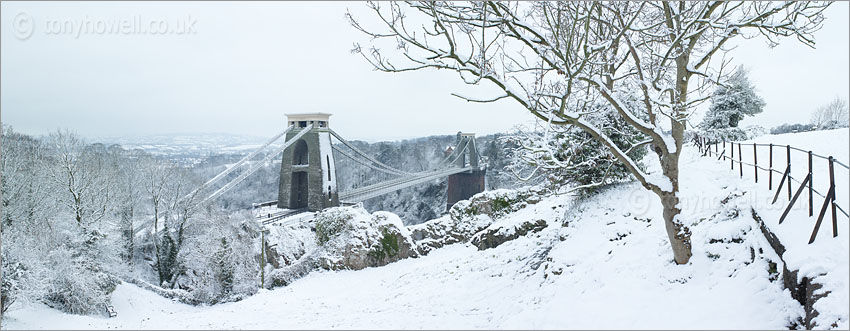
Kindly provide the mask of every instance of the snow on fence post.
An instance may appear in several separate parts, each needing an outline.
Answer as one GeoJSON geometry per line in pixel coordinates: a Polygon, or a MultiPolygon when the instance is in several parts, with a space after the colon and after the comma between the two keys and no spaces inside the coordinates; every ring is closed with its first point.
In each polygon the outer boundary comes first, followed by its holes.
{"type": "Polygon", "coordinates": [[[741,153],[741,143],[738,143],[738,172],[742,173],[741,174],[741,178],[744,178],[744,161],[745,160],[741,159],[741,154],[745,154],[743,153],[741,153]]]}
{"type": "Polygon", "coordinates": [[[813,188],[812,165],[812,151],[808,151],[808,175],[810,180],[809,181],[809,191],[808,189],[809,197],[809,217],[813,216],[813,188]]]}
{"type": "Polygon", "coordinates": [[[772,177],[773,169],[772,165],[773,157],[772,158],[773,152],[773,145],[771,142],[769,145],[769,168],[768,172],[769,176],[769,190],[772,190],[772,177]]]}
{"type": "Polygon", "coordinates": [[[756,143],[753,143],[753,147],[754,165],[754,177],[755,183],[758,183],[758,173],[757,154],[757,148],[756,143]]]}

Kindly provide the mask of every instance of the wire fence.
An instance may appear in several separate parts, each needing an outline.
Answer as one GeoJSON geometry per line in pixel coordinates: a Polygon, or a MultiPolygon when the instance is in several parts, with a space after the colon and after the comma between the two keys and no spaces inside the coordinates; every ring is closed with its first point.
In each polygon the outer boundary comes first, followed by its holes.
{"type": "MultiPolygon", "coordinates": [[[[813,199],[816,195],[824,199],[813,230],[808,243],[810,244],[814,242],[826,213],[829,208],[831,216],[833,238],[838,236],[837,215],[839,211],[846,217],[850,219],[847,211],[836,202],[835,167],[837,166],[850,173],[850,167],[844,164],[830,156],[824,156],[805,150],[787,145],[783,145],[718,141],[704,137],[694,136],[694,142],[704,157],[715,157],[721,161],[729,160],[731,169],[734,170],[737,163],[740,177],[744,177],[744,166],[753,167],[753,179],[757,184],[759,180],[759,171],[767,172],[768,178],[768,189],[773,190],[774,174],[781,175],[772,203],[774,205],[785,187],[789,202],[779,220],[779,225],[783,222],[804,190],[808,190],[808,217],[814,216],[815,205],[813,199]],[[823,193],[814,188],[813,173],[813,159],[822,159],[828,163],[828,186],[823,193]],[[792,151],[803,153],[808,165],[807,170],[803,179],[794,178],[791,174],[791,163],[792,151]],[[774,168],[774,152],[776,148],[780,153],[785,151],[784,164],[776,164],[780,169],[774,168]],[[759,152],[764,150],[768,149],[767,167],[764,167],[765,162],[760,166],[758,160],[759,152]],[[743,155],[745,151],[752,151],[752,163],[744,161],[743,155]],[[799,186],[792,196],[792,182],[799,186]]],[[[783,161],[780,157],[779,161],[783,161]]]]}

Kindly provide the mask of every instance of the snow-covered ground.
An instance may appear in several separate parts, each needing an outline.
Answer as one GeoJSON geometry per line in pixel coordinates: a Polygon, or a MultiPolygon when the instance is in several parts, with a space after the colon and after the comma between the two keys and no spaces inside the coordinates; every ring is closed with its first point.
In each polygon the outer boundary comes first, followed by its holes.
{"type": "MultiPolygon", "coordinates": [[[[784,256],[791,268],[802,268],[807,275],[828,271],[829,275],[820,277],[834,292],[817,302],[821,321],[837,321],[839,328],[848,328],[848,221],[840,218],[838,239],[824,230],[813,245],[805,245],[814,221],[804,208],[797,208],[787,222],[777,225],[780,201],[772,207],[767,199],[773,197],[763,181],[755,185],[750,178],[740,179],[724,162],[698,156],[695,148],[687,147],[683,156],[681,179],[684,216],[693,231],[693,257],[688,265],[674,266],[657,198],[635,184],[618,186],[588,200],[577,202],[566,196],[547,198],[498,221],[507,223],[543,219],[550,225],[543,231],[482,251],[466,243],[440,248],[423,257],[403,260],[386,266],[355,271],[314,272],[284,288],[263,291],[243,301],[203,307],[195,307],[171,301],[132,285],[121,283],[111,299],[119,315],[114,318],[67,315],[41,305],[16,305],[7,312],[4,329],[96,329],[119,328],[142,329],[225,328],[258,329],[309,328],[433,328],[724,329],[784,329],[804,311],[782,286],[781,276],[771,272],[771,262],[780,262],[760,232],[748,208],[753,207],[790,249],[784,256]]],[[[817,153],[835,155],[848,149],[847,129],[829,137],[830,145],[813,140],[811,147],[817,153]]],[[[805,141],[803,133],[799,139],[789,138],[792,145],[805,141]]]]}

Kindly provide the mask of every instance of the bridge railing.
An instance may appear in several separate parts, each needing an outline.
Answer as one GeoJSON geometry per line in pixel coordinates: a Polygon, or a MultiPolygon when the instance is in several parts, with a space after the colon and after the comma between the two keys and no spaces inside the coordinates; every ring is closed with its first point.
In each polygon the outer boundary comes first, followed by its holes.
{"type": "Polygon", "coordinates": [[[788,203],[779,219],[779,225],[784,221],[804,190],[808,190],[808,217],[814,216],[814,195],[824,199],[808,243],[812,244],[815,240],[827,210],[830,209],[833,238],[838,236],[837,214],[839,210],[846,218],[850,219],[849,213],[836,202],[835,167],[840,167],[839,171],[850,171],[850,167],[842,163],[831,156],[824,156],[802,149],[787,145],[732,142],[720,141],[696,135],[693,140],[703,157],[715,157],[721,161],[730,160],[730,170],[734,170],[737,163],[739,176],[744,177],[744,167],[752,167],[754,182],[759,183],[759,171],[767,172],[768,178],[768,190],[773,190],[774,174],[776,174],[779,181],[771,204],[775,204],[783,190],[783,185],[787,192],[788,203]],[[816,158],[827,161],[828,186],[823,194],[814,187],[813,176],[813,161],[816,158]],[[792,164],[791,160],[792,151],[804,154],[807,165],[805,176],[801,180],[792,176],[791,172],[792,164]],[[776,165],[778,169],[774,167],[774,149],[785,152],[784,163],[776,165]],[[768,159],[759,165],[759,153],[767,150],[768,159]],[[744,161],[743,153],[752,151],[752,163],[744,161]],[[792,181],[799,185],[796,191],[792,196],[792,181]]]}

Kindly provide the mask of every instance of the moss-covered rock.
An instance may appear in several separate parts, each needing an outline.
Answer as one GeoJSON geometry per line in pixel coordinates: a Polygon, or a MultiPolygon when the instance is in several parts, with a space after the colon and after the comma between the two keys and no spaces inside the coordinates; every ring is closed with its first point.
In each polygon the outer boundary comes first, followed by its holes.
{"type": "Polygon", "coordinates": [[[316,262],[319,267],[330,270],[348,269],[357,270],[368,267],[381,266],[409,257],[419,256],[413,248],[414,243],[409,233],[397,215],[387,212],[377,212],[370,215],[361,207],[339,207],[325,210],[317,216],[317,240],[320,244],[320,250],[316,262]],[[320,237],[319,224],[324,224],[323,232],[320,237]]]}

